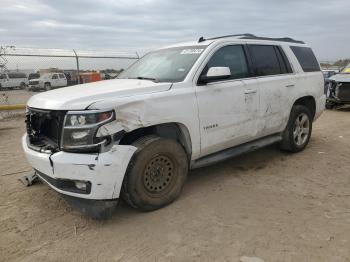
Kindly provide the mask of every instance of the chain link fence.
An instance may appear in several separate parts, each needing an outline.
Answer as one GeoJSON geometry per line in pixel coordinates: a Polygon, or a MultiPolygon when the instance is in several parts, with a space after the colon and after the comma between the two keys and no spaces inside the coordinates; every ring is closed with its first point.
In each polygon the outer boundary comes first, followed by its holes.
{"type": "Polygon", "coordinates": [[[138,60],[139,56],[137,52],[119,51],[113,51],[65,49],[46,49],[20,48],[12,46],[0,46],[0,119],[12,114],[8,109],[17,109],[26,104],[27,100],[35,93],[79,84],[111,79],[115,78],[118,74],[131,64],[138,60]]]}

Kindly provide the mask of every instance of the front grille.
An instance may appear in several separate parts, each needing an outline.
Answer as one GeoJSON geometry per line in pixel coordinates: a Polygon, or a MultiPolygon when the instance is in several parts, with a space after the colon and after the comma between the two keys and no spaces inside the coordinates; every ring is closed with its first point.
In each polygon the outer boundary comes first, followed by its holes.
{"type": "Polygon", "coordinates": [[[32,85],[38,85],[39,83],[39,81],[29,81],[29,84],[32,85]]]}
{"type": "Polygon", "coordinates": [[[26,117],[26,126],[27,130],[29,147],[37,151],[48,151],[55,152],[59,150],[60,141],[64,118],[66,111],[48,110],[44,110],[29,108],[26,117]]]}

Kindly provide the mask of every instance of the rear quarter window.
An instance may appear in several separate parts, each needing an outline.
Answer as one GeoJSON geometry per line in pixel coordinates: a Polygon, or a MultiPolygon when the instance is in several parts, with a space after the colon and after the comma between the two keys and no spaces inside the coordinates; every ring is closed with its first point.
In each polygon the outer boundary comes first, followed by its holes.
{"type": "Polygon", "coordinates": [[[296,57],[302,68],[304,72],[316,72],[321,70],[318,62],[311,48],[306,47],[292,46],[290,47],[296,57]]]}

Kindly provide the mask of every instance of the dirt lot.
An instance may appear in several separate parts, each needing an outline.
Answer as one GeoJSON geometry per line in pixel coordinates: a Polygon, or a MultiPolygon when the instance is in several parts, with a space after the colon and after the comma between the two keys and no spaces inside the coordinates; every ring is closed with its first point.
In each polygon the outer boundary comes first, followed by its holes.
{"type": "Polygon", "coordinates": [[[241,256],[258,257],[266,261],[333,261],[350,261],[350,111],[343,111],[326,111],[314,127],[313,137],[309,146],[304,152],[294,155],[281,152],[274,146],[227,161],[208,168],[197,169],[191,173],[182,195],[175,203],[158,211],[147,213],[140,213],[121,203],[112,219],[102,222],[91,220],[74,210],[57,194],[42,182],[26,189],[17,179],[23,174],[8,174],[29,169],[20,148],[20,138],[24,130],[23,119],[10,120],[0,123],[0,261],[239,261],[241,256]]]}

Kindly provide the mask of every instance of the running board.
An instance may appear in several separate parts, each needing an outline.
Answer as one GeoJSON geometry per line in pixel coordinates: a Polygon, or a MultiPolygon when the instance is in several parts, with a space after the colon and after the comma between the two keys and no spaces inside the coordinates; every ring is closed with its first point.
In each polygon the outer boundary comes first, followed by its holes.
{"type": "Polygon", "coordinates": [[[250,142],[237,146],[206,156],[203,157],[194,161],[192,161],[191,165],[191,169],[199,168],[223,161],[230,158],[246,153],[251,152],[271,144],[278,142],[282,140],[282,138],[280,134],[276,135],[273,135],[269,136],[250,142]]]}

